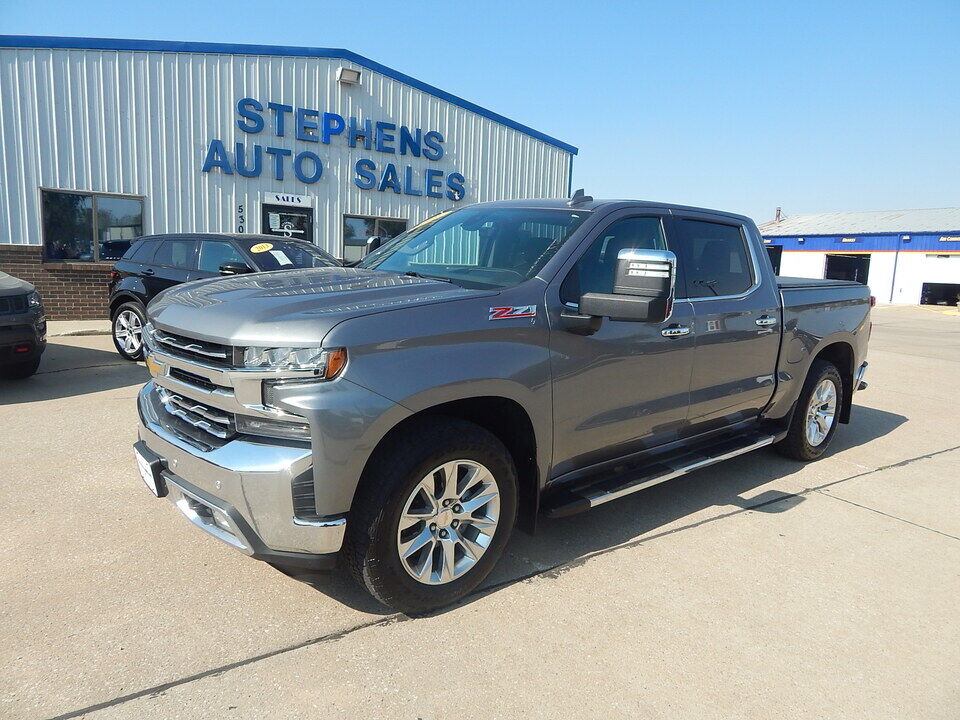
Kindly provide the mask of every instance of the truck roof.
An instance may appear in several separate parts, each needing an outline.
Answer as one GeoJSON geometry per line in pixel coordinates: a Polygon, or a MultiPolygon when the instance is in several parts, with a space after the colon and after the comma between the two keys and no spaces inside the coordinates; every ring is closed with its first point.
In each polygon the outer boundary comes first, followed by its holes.
{"type": "Polygon", "coordinates": [[[532,199],[507,200],[478,203],[478,205],[497,207],[511,207],[582,210],[590,211],[605,210],[633,207],[689,211],[713,214],[744,220],[752,220],[746,216],[721,210],[661,202],[626,199],[594,199],[572,206],[568,206],[569,198],[532,199]]]}

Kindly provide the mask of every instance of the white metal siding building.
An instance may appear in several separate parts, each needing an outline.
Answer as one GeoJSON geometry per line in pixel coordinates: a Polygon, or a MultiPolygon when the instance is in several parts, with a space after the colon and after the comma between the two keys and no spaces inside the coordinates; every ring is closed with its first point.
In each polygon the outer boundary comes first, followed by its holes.
{"type": "Polygon", "coordinates": [[[0,36],[0,269],[10,261],[2,248],[43,248],[37,260],[48,270],[75,269],[80,262],[98,265],[113,259],[110,243],[141,234],[183,232],[275,232],[310,239],[337,257],[350,256],[367,234],[391,235],[458,204],[510,198],[567,196],[575,147],[346,50],[101,39],[0,36]],[[67,212],[90,217],[91,227],[57,226],[67,212]],[[56,191],[83,195],[63,199],[56,191]]]}
{"type": "Polygon", "coordinates": [[[878,303],[956,305],[960,291],[960,208],[935,208],[914,210],[846,212],[794,216],[763,224],[760,228],[765,244],[781,253],[779,273],[788,276],[858,280],[869,285],[878,303]]]}

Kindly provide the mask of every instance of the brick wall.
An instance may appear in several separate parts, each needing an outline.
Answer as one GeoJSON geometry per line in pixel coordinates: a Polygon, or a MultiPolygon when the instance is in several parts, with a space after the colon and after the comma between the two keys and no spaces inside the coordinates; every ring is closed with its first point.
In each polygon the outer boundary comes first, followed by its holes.
{"type": "Polygon", "coordinates": [[[68,262],[42,263],[42,250],[39,246],[5,245],[0,244],[0,270],[34,284],[41,294],[48,319],[57,320],[101,319],[108,316],[108,284],[112,263],[68,262]]]}

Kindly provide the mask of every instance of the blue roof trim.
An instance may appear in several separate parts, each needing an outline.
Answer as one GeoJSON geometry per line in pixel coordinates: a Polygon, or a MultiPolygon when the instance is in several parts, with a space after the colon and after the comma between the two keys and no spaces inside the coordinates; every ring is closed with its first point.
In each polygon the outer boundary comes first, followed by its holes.
{"type": "Polygon", "coordinates": [[[578,154],[578,148],[454,95],[346,49],[338,48],[321,48],[265,45],[149,40],[39,36],[0,35],[0,47],[14,48],[70,49],[167,52],[279,56],[315,58],[331,58],[347,60],[379,73],[542,141],[574,155],[578,154]]]}

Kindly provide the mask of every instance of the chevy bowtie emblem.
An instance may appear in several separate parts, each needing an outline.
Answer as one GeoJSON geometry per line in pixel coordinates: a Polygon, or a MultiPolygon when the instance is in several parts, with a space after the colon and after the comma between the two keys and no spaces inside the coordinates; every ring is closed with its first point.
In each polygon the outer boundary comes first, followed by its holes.
{"type": "Polygon", "coordinates": [[[536,305],[529,305],[525,306],[514,306],[492,307],[489,310],[489,320],[496,320],[520,318],[532,317],[536,317],[536,305]]]}

